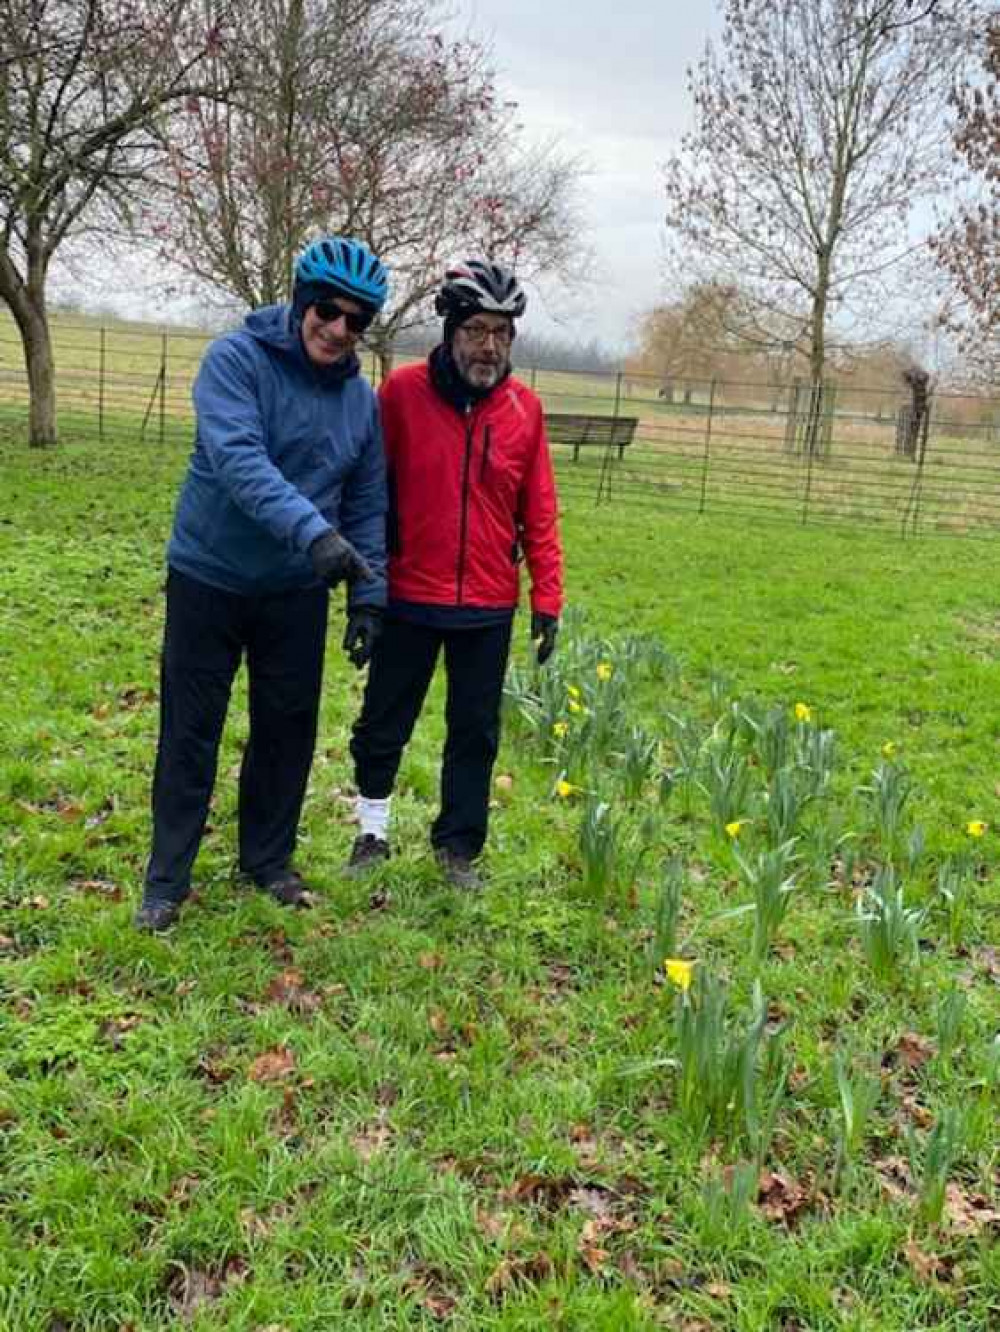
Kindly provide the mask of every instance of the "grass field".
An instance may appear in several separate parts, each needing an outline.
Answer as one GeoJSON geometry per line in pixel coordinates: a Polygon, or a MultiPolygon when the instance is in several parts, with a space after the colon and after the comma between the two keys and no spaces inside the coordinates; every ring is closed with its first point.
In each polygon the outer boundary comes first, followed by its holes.
{"type": "Polygon", "coordinates": [[[591,505],[568,488],[565,521],[570,609],[557,655],[543,674],[531,669],[520,624],[489,854],[489,886],[481,898],[459,899],[436,883],[425,841],[436,792],[441,696],[436,690],[401,773],[395,857],[375,881],[353,884],[338,873],[352,840],[347,740],[361,685],[340,654],[341,612],[333,617],[320,745],[306,810],[299,863],[319,888],[315,910],[292,915],[233,883],[235,770],[245,732],[243,692],[235,700],[194,899],[170,937],[142,938],[130,929],[147,848],[164,544],[185,452],[69,434],[60,450],[36,454],[0,434],[0,880],[3,1056],[0,1090],[0,1327],[16,1332],[457,1328],[773,1332],[981,1332],[1000,1325],[1000,1004],[1000,606],[1000,545],[954,541],[903,543],[883,536],[591,505]]]}

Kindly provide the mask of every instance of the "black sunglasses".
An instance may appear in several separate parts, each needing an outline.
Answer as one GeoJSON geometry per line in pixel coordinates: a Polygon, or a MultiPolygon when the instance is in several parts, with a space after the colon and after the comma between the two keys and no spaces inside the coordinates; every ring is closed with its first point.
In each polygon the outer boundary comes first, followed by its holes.
{"type": "Polygon", "coordinates": [[[352,312],[345,309],[335,300],[321,300],[313,303],[312,307],[319,319],[325,323],[334,322],[343,318],[349,331],[355,334],[362,334],[370,325],[374,316],[369,312],[352,312]]]}

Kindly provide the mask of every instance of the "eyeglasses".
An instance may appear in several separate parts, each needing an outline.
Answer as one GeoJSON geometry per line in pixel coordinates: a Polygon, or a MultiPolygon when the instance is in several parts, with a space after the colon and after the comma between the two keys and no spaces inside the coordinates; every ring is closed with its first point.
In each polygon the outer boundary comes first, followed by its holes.
{"type": "Polygon", "coordinates": [[[346,310],[337,302],[333,300],[321,300],[313,303],[312,308],[319,320],[325,323],[335,322],[343,318],[349,331],[354,334],[362,334],[371,325],[374,315],[367,311],[355,312],[346,310]]]}
{"type": "Polygon", "coordinates": [[[460,325],[460,330],[473,345],[484,346],[490,338],[500,347],[510,347],[513,334],[509,325],[493,326],[472,321],[460,325]]]}

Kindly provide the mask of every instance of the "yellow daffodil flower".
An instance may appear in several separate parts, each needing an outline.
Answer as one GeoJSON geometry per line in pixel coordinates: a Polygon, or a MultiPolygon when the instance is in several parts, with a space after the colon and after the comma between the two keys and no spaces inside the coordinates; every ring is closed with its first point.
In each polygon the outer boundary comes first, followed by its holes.
{"type": "Polygon", "coordinates": [[[614,669],[612,663],[607,661],[600,661],[597,665],[596,670],[596,674],[599,681],[604,682],[610,680],[614,669]]]}
{"type": "Polygon", "coordinates": [[[579,703],[575,697],[571,697],[568,703],[568,710],[573,714],[581,714],[584,710],[583,705],[579,703]]]}
{"type": "Polygon", "coordinates": [[[896,743],[890,740],[883,743],[881,750],[882,756],[886,759],[891,759],[895,756],[896,750],[896,743]]]}
{"type": "Polygon", "coordinates": [[[579,788],[568,781],[569,780],[561,779],[556,783],[556,793],[561,799],[566,799],[578,792],[579,788]]]}
{"type": "Polygon", "coordinates": [[[679,988],[682,992],[687,993],[692,984],[695,962],[681,959],[667,958],[664,963],[666,975],[669,981],[679,988]]]}
{"type": "Polygon", "coordinates": [[[811,707],[802,702],[797,702],[794,707],[794,714],[797,721],[805,723],[811,721],[813,713],[811,707]]]}
{"type": "Polygon", "coordinates": [[[744,821],[740,820],[735,820],[725,824],[725,832],[730,838],[735,839],[739,836],[744,821]]]}
{"type": "Polygon", "coordinates": [[[580,689],[576,686],[572,684],[567,684],[567,693],[572,699],[580,699],[580,689]]]}
{"type": "Polygon", "coordinates": [[[982,837],[986,832],[988,828],[988,824],[981,820],[970,820],[966,826],[966,830],[969,836],[976,838],[982,837]]]}
{"type": "Polygon", "coordinates": [[[570,728],[568,722],[564,721],[556,721],[552,727],[552,733],[556,738],[561,739],[565,737],[568,733],[570,728]]]}

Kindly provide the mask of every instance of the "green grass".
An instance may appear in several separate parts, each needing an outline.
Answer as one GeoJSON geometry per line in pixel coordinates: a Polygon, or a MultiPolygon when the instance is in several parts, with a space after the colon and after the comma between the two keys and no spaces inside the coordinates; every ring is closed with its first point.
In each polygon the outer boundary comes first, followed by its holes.
{"type": "Polygon", "coordinates": [[[395,858],[373,883],[350,883],[338,872],[351,843],[347,740],[361,685],[340,654],[341,612],[333,617],[320,745],[305,814],[300,864],[321,889],[315,911],[292,915],[232,883],[236,765],[245,731],[243,691],[234,700],[211,825],[197,869],[197,896],[170,937],[147,939],[130,930],[147,848],[165,540],[186,450],[95,441],[81,432],[46,454],[7,441],[0,453],[0,877],[3,1070],[0,1079],[0,1326],[13,1331],[197,1329],[686,1329],[982,1332],[1000,1320],[997,1115],[998,757],[1000,750],[1000,545],[939,540],[908,544],[868,534],[599,507],[569,493],[565,525],[570,616],[544,688],[530,667],[522,615],[491,835],[488,891],[461,901],[436,882],[425,841],[436,792],[442,694],[439,681],[401,772],[395,858]],[[803,743],[832,727],[839,752],[827,792],[808,807],[796,829],[796,883],[780,924],[754,957],[751,897],[733,850],[750,860],[768,846],[764,772],[743,720],[771,709],[803,743]],[[747,1114],[742,1082],[716,1095],[683,1062],[679,993],[663,974],[661,888],[679,873],[682,902],[670,952],[697,961],[692,1013],[708,1016],[711,987],[727,987],[719,1041],[747,1045],[757,981],[767,1008],[752,1064],[756,1110],[747,1114]],[[863,947],[855,909],[888,857],[919,920],[917,950],[884,970],[863,947]],[[744,823],[735,848],[712,813],[706,756],[733,724],[742,728],[727,752],[744,764],[744,823]],[[890,836],[864,792],[887,741],[913,789],[890,836]],[[579,826],[601,800],[616,836],[608,878],[584,873],[579,826]],[[875,1091],[871,1110],[845,1149],[838,1070],[875,1091]],[[934,887],[940,865],[966,857],[969,904],[956,924],[934,887]],[[616,758],[632,726],[660,741],[645,782],[616,758]],[[964,1113],[959,1143],[941,1135],[955,1106],[964,1113]],[[682,734],[699,737],[691,775],[682,734]],[[965,831],[973,818],[991,825],[980,840],[965,831]],[[580,794],[553,794],[560,773],[580,794]],[[571,683],[588,712],[569,711],[571,683]]]}

